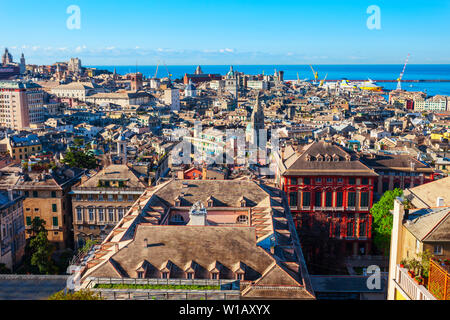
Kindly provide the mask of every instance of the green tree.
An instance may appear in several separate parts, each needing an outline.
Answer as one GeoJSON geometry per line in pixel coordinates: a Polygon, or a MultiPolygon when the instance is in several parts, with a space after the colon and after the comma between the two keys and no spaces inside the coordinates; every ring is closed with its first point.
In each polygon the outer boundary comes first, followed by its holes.
{"type": "Polygon", "coordinates": [[[97,161],[97,160],[93,154],[89,152],[86,152],[81,150],[71,149],[70,151],[66,153],[62,162],[70,166],[70,167],[74,167],[86,169],[93,169],[97,167],[98,166],[97,161]]]}
{"type": "Polygon", "coordinates": [[[386,255],[388,255],[390,248],[391,234],[393,221],[393,217],[390,211],[394,208],[394,202],[395,198],[403,195],[403,190],[397,188],[391,191],[386,191],[378,202],[374,204],[370,211],[373,217],[373,238],[375,246],[380,250],[386,255]]]}
{"type": "Polygon", "coordinates": [[[72,293],[72,292],[65,293],[64,290],[62,290],[52,295],[47,299],[50,300],[103,300],[98,294],[91,291],[87,289],[83,289],[78,291],[72,293]]]}
{"type": "Polygon", "coordinates": [[[53,247],[49,241],[47,237],[47,231],[45,230],[40,232],[30,240],[30,247],[33,252],[31,259],[31,265],[37,267],[41,274],[53,274],[57,272],[56,267],[52,259],[53,247]]]}

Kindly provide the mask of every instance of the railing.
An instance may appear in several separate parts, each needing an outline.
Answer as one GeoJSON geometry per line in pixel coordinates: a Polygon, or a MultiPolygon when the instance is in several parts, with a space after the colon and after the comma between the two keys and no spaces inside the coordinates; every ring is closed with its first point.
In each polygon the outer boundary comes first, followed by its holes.
{"type": "Polygon", "coordinates": [[[428,290],[439,300],[450,300],[450,276],[449,267],[444,265],[444,266],[441,265],[436,261],[432,259],[430,261],[429,279],[428,284],[428,290]]]}
{"type": "Polygon", "coordinates": [[[186,291],[166,290],[165,291],[159,290],[148,290],[138,289],[134,290],[122,289],[90,289],[94,292],[98,294],[100,298],[108,300],[240,300],[240,291],[215,291],[211,290],[207,291],[197,290],[186,291]]]}
{"type": "Polygon", "coordinates": [[[141,285],[190,285],[203,286],[207,285],[212,286],[220,286],[229,285],[233,283],[237,283],[239,280],[229,279],[217,279],[219,280],[211,279],[170,279],[148,278],[138,279],[140,278],[88,278],[87,281],[88,281],[87,288],[94,288],[98,284],[102,284],[141,285]]]}
{"type": "Polygon", "coordinates": [[[436,300],[436,298],[422,285],[417,284],[410,276],[405,268],[402,268],[398,265],[396,265],[395,281],[398,286],[406,293],[411,300],[436,300]]]}
{"type": "Polygon", "coordinates": [[[221,280],[205,279],[160,279],[156,278],[142,279],[118,278],[88,278],[86,287],[99,294],[101,298],[109,300],[240,300],[240,291],[239,280],[235,280],[225,279],[221,280]],[[96,284],[147,285],[189,285],[198,286],[211,285],[220,286],[219,290],[175,289],[126,289],[119,289],[95,288],[96,284]]]}

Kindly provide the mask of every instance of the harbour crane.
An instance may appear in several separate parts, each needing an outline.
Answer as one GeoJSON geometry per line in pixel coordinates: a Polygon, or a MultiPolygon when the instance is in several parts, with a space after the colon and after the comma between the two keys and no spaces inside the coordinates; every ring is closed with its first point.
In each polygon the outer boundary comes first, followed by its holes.
{"type": "Polygon", "coordinates": [[[153,79],[156,79],[158,71],[159,65],[159,61],[156,68],[156,71],[154,75],[153,79]]]}
{"type": "Polygon", "coordinates": [[[168,69],[165,63],[163,63],[165,67],[166,71],[167,72],[169,81],[171,80],[171,78],[172,74],[170,74],[168,69]]]}
{"type": "Polygon", "coordinates": [[[314,70],[312,65],[310,65],[312,71],[314,76],[314,83],[317,83],[318,77],[318,72],[317,72],[314,70]]]}
{"type": "Polygon", "coordinates": [[[327,77],[328,73],[327,73],[323,80],[320,81],[320,86],[324,86],[323,85],[327,77]]]}
{"type": "Polygon", "coordinates": [[[397,86],[396,90],[401,90],[401,81],[405,71],[407,63],[408,63],[408,61],[410,54],[408,54],[408,55],[405,62],[402,72],[400,74],[399,78],[397,80],[397,86]]]}

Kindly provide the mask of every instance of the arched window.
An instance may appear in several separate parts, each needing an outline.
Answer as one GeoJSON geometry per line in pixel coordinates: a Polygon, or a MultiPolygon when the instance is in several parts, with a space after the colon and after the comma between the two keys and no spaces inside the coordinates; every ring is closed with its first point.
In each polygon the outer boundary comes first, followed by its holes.
{"type": "Polygon", "coordinates": [[[244,215],[239,215],[236,221],[236,222],[240,224],[247,224],[248,222],[248,216],[244,215]]]}

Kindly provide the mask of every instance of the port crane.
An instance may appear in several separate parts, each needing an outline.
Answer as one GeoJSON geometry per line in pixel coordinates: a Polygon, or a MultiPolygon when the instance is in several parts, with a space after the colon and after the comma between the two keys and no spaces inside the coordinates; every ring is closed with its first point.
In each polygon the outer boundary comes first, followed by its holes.
{"type": "Polygon", "coordinates": [[[327,77],[328,73],[327,73],[323,80],[320,81],[320,86],[324,86],[323,85],[327,77]]]}
{"type": "Polygon", "coordinates": [[[163,63],[165,68],[168,75],[169,82],[171,79],[172,74],[170,74],[168,69],[165,63],[163,63]]]}
{"type": "Polygon", "coordinates": [[[408,63],[408,61],[410,54],[408,54],[408,55],[405,62],[402,72],[400,74],[399,78],[397,80],[397,86],[396,90],[401,90],[401,81],[405,71],[407,63],[408,63]]]}
{"type": "Polygon", "coordinates": [[[318,72],[315,71],[312,65],[310,65],[312,71],[314,76],[314,83],[317,83],[318,77],[318,72]]]}
{"type": "Polygon", "coordinates": [[[156,68],[156,71],[154,75],[153,79],[156,79],[158,71],[159,65],[159,61],[156,68]]]}

